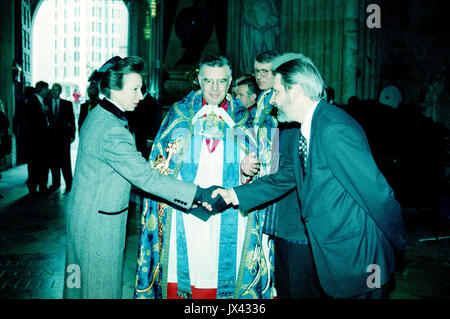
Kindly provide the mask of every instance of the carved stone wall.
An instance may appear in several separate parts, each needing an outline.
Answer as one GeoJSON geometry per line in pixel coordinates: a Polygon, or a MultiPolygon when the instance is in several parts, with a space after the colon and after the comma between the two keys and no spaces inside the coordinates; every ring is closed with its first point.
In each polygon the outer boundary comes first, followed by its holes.
{"type": "MultiPolygon", "coordinates": [[[[375,96],[377,67],[376,54],[378,34],[377,30],[368,30],[365,24],[365,1],[355,0],[342,1],[338,0],[301,0],[276,1],[279,13],[280,33],[276,49],[281,53],[286,52],[300,52],[310,57],[322,73],[327,84],[335,89],[337,102],[341,103],[346,102],[349,97],[356,95],[366,98],[375,96]]],[[[230,0],[228,21],[229,31],[227,53],[233,64],[234,75],[241,73],[239,60],[243,48],[241,44],[243,6],[242,1],[230,0]]]]}
{"type": "Polygon", "coordinates": [[[335,100],[339,103],[346,103],[349,98],[354,95],[364,98],[374,97],[377,89],[377,43],[380,32],[376,29],[369,29],[366,25],[366,1],[350,0],[346,1],[326,0],[319,1],[308,0],[304,1],[282,1],[281,13],[282,17],[280,43],[281,51],[289,51],[300,52],[311,58],[321,72],[327,85],[335,90],[335,100]]]}
{"type": "MultiPolygon", "coordinates": [[[[310,57],[320,70],[327,85],[335,89],[335,101],[340,104],[346,104],[350,96],[356,96],[360,99],[372,99],[377,100],[382,89],[389,85],[394,85],[400,89],[406,103],[413,103],[427,110],[428,116],[450,127],[450,104],[448,96],[449,58],[450,35],[448,27],[450,13],[446,8],[446,0],[435,0],[428,2],[417,0],[406,0],[396,1],[380,0],[375,2],[370,0],[281,0],[275,1],[279,14],[280,32],[276,50],[280,52],[300,52],[310,57]],[[380,28],[369,28],[367,20],[373,11],[367,11],[368,6],[373,3],[378,4],[380,11],[380,28]],[[430,110],[430,103],[434,103],[434,107],[430,110]]],[[[247,0],[229,0],[228,17],[227,55],[231,59],[234,76],[239,75],[242,56],[242,19],[244,5],[247,0]]]]}

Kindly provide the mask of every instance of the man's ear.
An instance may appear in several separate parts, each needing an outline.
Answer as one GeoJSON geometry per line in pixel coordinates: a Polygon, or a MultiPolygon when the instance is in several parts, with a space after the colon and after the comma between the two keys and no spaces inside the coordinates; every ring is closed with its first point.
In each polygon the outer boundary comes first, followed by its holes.
{"type": "Polygon", "coordinates": [[[292,98],[296,98],[302,95],[304,95],[302,87],[301,88],[300,84],[292,84],[289,93],[291,97],[292,98]]]}

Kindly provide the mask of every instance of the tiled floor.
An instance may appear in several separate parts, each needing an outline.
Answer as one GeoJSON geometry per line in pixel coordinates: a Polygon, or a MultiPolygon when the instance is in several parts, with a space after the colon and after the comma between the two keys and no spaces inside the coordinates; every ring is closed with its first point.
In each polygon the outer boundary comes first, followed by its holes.
{"type": "MultiPolygon", "coordinates": [[[[0,187],[0,194],[6,195],[0,201],[0,299],[22,298],[55,299],[62,299],[65,251],[65,212],[68,195],[64,194],[64,185],[57,191],[46,197],[29,197],[26,185],[27,171],[25,164],[2,172],[0,187]]],[[[389,298],[395,299],[450,298],[450,239],[430,240],[435,236],[437,224],[440,237],[450,236],[450,224],[448,216],[439,216],[439,223],[436,223],[431,212],[410,210],[404,212],[404,216],[409,244],[405,252],[405,266],[395,274],[396,284],[389,298]]],[[[140,212],[139,199],[133,195],[128,221],[123,278],[123,298],[132,298],[135,280],[136,259],[139,234],[140,212]]]]}

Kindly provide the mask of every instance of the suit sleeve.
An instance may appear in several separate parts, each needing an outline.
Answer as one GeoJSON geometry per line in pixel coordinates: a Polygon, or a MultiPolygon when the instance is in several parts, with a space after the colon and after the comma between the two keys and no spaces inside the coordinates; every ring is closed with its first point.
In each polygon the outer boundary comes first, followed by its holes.
{"type": "Polygon", "coordinates": [[[282,164],[276,173],[264,176],[264,177],[257,179],[250,184],[241,185],[234,188],[237,197],[239,201],[239,206],[241,210],[248,211],[278,199],[291,190],[296,187],[296,183],[294,173],[294,168],[292,160],[286,156],[284,156],[282,164]]]}
{"type": "Polygon", "coordinates": [[[319,145],[319,149],[329,149],[325,152],[328,164],[335,177],[360,207],[370,216],[396,249],[402,250],[404,243],[403,235],[404,229],[400,204],[395,200],[393,192],[387,181],[378,168],[373,158],[365,135],[362,128],[355,127],[343,125],[335,125],[326,129],[319,145]]]}
{"type": "Polygon", "coordinates": [[[197,187],[196,185],[177,180],[172,177],[162,175],[157,171],[151,168],[149,164],[136,149],[132,135],[125,127],[115,126],[106,133],[101,148],[107,162],[116,172],[132,184],[149,193],[157,196],[177,205],[187,209],[191,207],[197,187]]]}

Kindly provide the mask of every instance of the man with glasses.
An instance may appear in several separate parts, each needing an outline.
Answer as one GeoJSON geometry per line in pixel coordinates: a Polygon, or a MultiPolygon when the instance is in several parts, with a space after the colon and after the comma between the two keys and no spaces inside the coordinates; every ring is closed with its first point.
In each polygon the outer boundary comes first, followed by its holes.
{"type": "Polygon", "coordinates": [[[262,164],[262,167],[259,176],[271,173],[273,169],[277,170],[278,154],[278,121],[274,112],[276,111],[270,103],[274,78],[272,70],[272,60],[279,55],[276,51],[265,51],[256,56],[254,66],[254,76],[261,92],[257,100],[256,112],[253,117],[252,122],[253,129],[258,142],[258,156],[262,164]]]}
{"type": "Polygon", "coordinates": [[[71,189],[73,176],[71,162],[70,147],[75,138],[75,118],[72,103],[69,101],[60,98],[62,87],[59,83],[54,83],[51,89],[51,102],[48,104],[51,105],[50,119],[51,137],[51,145],[50,167],[52,178],[52,184],[49,190],[54,191],[60,188],[61,180],[61,171],[64,178],[65,184],[65,192],[68,193],[71,189]]]}
{"type": "Polygon", "coordinates": [[[272,71],[272,60],[279,55],[276,51],[265,51],[256,56],[254,66],[254,75],[259,88],[262,92],[258,98],[258,103],[257,116],[254,121],[254,125],[261,126],[268,119],[270,127],[277,127],[278,123],[275,116],[270,116],[272,112],[272,106],[269,102],[272,95],[272,90],[274,79],[274,75],[272,71]]]}
{"type": "MultiPolygon", "coordinates": [[[[264,51],[256,56],[254,63],[254,76],[257,84],[261,92],[258,97],[255,109],[252,113],[252,125],[254,134],[258,143],[257,156],[262,165],[257,177],[261,177],[276,172],[279,164],[279,135],[278,122],[275,111],[270,101],[272,94],[272,90],[274,79],[274,75],[272,71],[272,60],[280,54],[275,51],[264,51]]],[[[275,235],[276,215],[275,209],[277,205],[274,204],[265,208],[263,227],[263,233],[271,237],[275,235]]],[[[272,249],[275,245],[271,245],[272,249]]]]}
{"type": "MultiPolygon", "coordinates": [[[[192,212],[184,212],[157,200],[145,199],[137,272],[136,298],[272,298],[271,271],[274,267],[266,262],[274,259],[263,254],[269,250],[262,247],[262,219],[259,212],[245,213],[231,207],[222,213],[201,218],[192,212]]],[[[191,92],[183,99],[173,105],[162,124],[154,143],[150,156],[150,165],[164,174],[205,187],[216,185],[227,188],[247,181],[250,176],[258,172],[259,166],[254,157],[250,156],[252,136],[249,131],[250,124],[247,111],[238,100],[234,100],[227,92],[233,79],[230,64],[224,56],[209,55],[200,62],[198,79],[200,90],[191,92]]]]}

